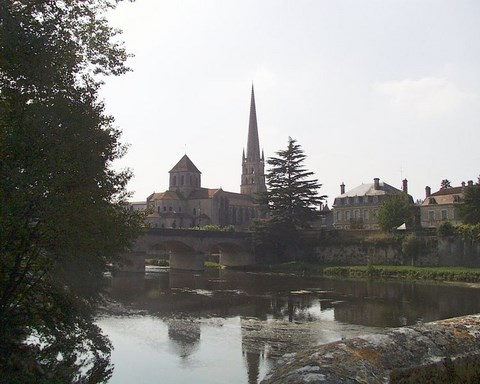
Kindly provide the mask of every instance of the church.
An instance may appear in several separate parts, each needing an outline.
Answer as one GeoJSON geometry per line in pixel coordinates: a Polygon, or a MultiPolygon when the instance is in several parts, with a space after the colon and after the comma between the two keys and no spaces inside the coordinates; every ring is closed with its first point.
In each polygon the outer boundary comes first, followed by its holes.
{"type": "Polygon", "coordinates": [[[264,167],[264,153],[260,150],[254,91],[252,84],[248,133],[246,153],[243,149],[242,160],[241,187],[239,193],[225,191],[221,188],[204,188],[201,184],[201,173],[189,157],[185,154],[169,172],[169,187],[167,191],[160,193],[154,193],[147,197],[146,205],[150,213],[147,217],[147,221],[152,227],[163,228],[188,228],[208,225],[231,226],[238,228],[246,228],[251,224],[253,219],[260,217],[261,213],[256,200],[257,193],[266,191],[264,167]]]}

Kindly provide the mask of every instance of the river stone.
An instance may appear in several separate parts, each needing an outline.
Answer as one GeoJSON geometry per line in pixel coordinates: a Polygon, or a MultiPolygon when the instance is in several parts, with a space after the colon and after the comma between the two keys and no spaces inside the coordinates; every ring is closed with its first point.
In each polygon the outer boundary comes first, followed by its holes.
{"type": "Polygon", "coordinates": [[[281,363],[276,365],[268,376],[263,380],[261,384],[310,383],[332,384],[337,383],[385,383],[402,384],[423,382],[434,383],[480,383],[480,314],[456,318],[394,329],[383,334],[373,334],[335,342],[307,349],[302,352],[283,358],[281,363]]]}

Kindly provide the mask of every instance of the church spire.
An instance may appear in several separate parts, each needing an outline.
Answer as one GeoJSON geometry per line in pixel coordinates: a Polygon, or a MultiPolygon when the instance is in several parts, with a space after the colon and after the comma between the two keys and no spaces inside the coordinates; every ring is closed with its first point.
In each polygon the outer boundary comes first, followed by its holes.
{"type": "Polygon", "coordinates": [[[241,194],[255,195],[266,190],[265,182],[263,150],[261,154],[260,150],[256,110],[254,88],[252,83],[250,110],[248,134],[246,156],[244,149],[242,156],[242,166],[241,189],[241,194]]]}
{"type": "Polygon", "coordinates": [[[257,121],[255,100],[254,89],[253,83],[252,82],[251,97],[250,111],[249,124],[248,136],[247,145],[247,152],[246,156],[249,161],[256,161],[260,160],[260,149],[258,131],[257,121]]]}

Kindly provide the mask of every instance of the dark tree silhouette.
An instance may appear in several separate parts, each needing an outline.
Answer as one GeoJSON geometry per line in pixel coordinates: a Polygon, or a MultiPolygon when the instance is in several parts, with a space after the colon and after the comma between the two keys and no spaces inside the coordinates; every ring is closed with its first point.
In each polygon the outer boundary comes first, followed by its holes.
{"type": "Polygon", "coordinates": [[[138,234],[140,217],[126,209],[126,184],[131,175],[129,171],[116,171],[111,168],[112,161],[122,156],[125,149],[119,142],[120,131],[113,127],[113,118],[105,114],[97,93],[101,83],[96,74],[117,75],[127,70],[123,63],[128,56],[122,46],[111,41],[116,34],[102,15],[107,9],[115,7],[116,0],[55,1],[1,0],[0,5],[0,139],[1,168],[0,223],[0,382],[5,383],[93,383],[107,380],[110,374],[110,344],[93,321],[95,306],[98,301],[106,263],[114,259],[138,234]]]}
{"type": "Polygon", "coordinates": [[[297,141],[289,137],[287,149],[276,152],[277,156],[269,158],[266,163],[271,166],[266,175],[267,192],[261,195],[260,201],[267,209],[269,220],[267,226],[271,239],[273,238],[277,250],[289,248],[299,248],[298,229],[308,228],[313,220],[317,219],[319,206],[326,197],[318,194],[321,184],[315,179],[310,177],[314,174],[303,167],[306,156],[297,141]]]}

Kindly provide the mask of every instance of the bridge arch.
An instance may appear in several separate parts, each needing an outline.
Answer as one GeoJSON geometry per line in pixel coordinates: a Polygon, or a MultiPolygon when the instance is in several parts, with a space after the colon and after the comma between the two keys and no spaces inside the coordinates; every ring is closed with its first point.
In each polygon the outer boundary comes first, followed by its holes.
{"type": "MultiPolygon", "coordinates": [[[[138,238],[130,254],[127,258],[134,259],[142,259],[144,271],[144,259],[151,255],[169,255],[170,267],[174,269],[193,270],[203,270],[205,257],[207,253],[214,252],[219,254],[219,262],[229,267],[237,267],[255,264],[255,259],[252,247],[251,234],[247,233],[190,230],[182,229],[169,229],[151,228],[142,236],[138,238]]],[[[140,271],[142,262],[137,261],[135,265],[136,270],[140,271]]]]}

